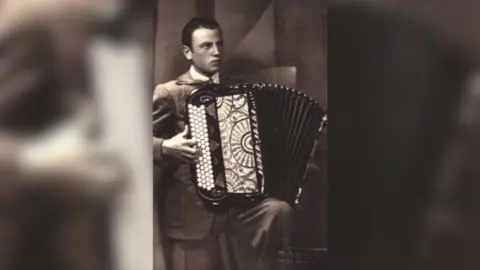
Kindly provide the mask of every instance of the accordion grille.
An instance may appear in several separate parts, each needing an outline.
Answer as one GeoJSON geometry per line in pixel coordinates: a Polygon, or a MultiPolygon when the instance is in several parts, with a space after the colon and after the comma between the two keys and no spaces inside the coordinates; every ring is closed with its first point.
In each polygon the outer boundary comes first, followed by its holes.
{"type": "MultiPolygon", "coordinates": [[[[227,193],[247,193],[258,192],[257,177],[257,160],[254,140],[252,137],[253,126],[249,114],[250,110],[247,95],[242,94],[219,97],[216,100],[219,117],[219,122],[225,172],[227,181],[227,193]]],[[[261,157],[257,157],[260,162],[261,157]]]]}

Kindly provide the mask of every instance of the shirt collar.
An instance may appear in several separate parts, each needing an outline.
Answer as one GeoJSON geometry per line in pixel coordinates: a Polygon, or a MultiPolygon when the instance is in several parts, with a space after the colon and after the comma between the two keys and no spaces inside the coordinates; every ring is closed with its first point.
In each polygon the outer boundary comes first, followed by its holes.
{"type": "MultiPolygon", "coordinates": [[[[205,81],[209,81],[210,78],[200,73],[195,69],[193,65],[190,68],[189,73],[193,80],[205,81]]],[[[212,79],[214,83],[219,84],[220,82],[219,74],[217,71],[212,77],[212,79]]]]}

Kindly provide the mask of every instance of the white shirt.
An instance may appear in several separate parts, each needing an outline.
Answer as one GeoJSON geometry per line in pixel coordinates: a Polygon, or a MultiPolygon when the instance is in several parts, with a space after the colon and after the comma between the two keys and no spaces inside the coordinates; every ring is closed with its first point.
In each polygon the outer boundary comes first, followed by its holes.
{"type": "MultiPolygon", "coordinates": [[[[190,68],[189,73],[193,80],[204,81],[209,81],[210,78],[198,72],[193,65],[190,68]]],[[[217,71],[212,77],[213,83],[219,84],[220,82],[219,74],[217,71]]]]}

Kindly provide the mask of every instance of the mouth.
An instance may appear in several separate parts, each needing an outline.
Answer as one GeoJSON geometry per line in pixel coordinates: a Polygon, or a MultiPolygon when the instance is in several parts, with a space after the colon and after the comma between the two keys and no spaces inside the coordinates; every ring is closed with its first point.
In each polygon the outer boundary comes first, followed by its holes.
{"type": "Polygon", "coordinates": [[[219,65],[221,61],[218,59],[211,61],[211,64],[218,65],[219,65]]]}

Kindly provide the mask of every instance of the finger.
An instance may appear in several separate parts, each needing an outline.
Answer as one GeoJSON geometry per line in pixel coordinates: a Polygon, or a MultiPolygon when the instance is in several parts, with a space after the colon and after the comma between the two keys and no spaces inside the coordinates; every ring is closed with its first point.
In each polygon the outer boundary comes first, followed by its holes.
{"type": "Polygon", "coordinates": [[[188,133],[188,129],[189,129],[188,125],[185,125],[185,127],[183,131],[182,132],[182,133],[185,137],[188,133]]]}
{"type": "Polygon", "coordinates": [[[198,142],[194,139],[186,139],[184,142],[185,145],[190,146],[196,146],[198,142]]]}
{"type": "Polygon", "coordinates": [[[196,155],[197,151],[199,151],[199,149],[194,147],[185,147],[181,150],[183,150],[182,152],[186,154],[193,155],[191,156],[196,155]]]}

